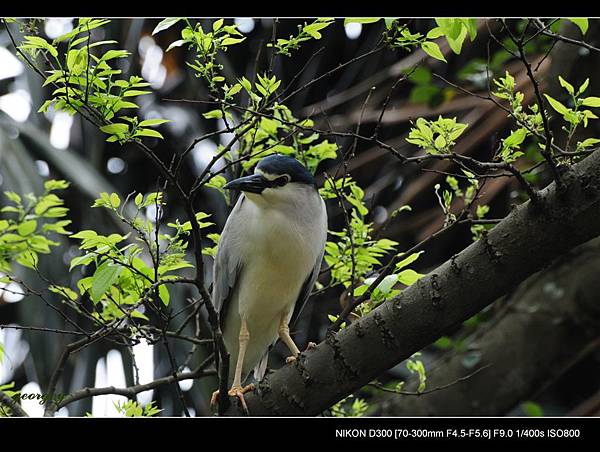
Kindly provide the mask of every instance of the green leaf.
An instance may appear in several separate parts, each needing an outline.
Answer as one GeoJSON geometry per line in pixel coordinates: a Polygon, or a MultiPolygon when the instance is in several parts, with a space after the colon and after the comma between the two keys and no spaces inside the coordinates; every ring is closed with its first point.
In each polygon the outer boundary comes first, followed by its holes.
{"type": "Polygon", "coordinates": [[[459,19],[451,18],[435,18],[435,21],[439,27],[443,30],[446,37],[450,39],[457,39],[462,32],[463,26],[459,19]]]}
{"type": "Polygon", "coordinates": [[[84,254],[86,255],[76,257],[71,260],[70,265],[69,271],[70,271],[75,267],[81,265],[87,266],[88,265],[92,262],[94,261],[95,255],[91,253],[89,254],[84,254]]]}
{"type": "Polygon", "coordinates": [[[523,143],[527,135],[527,131],[524,127],[517,130],[512,132],[511,132],[510,136],[504,140],[504,146],[511,148],[516,147],[523,143]]]}
{"type": "Polygon", "coordinates": [[[589,84],[589,78],[586,78],[586,79],[580,87],[577,93],[578,96],[582,94],[587,88],[589,84]]]}
{"type": "Polygon", "coordinates": [[[242,42],[246,39],[245,37],[241,38],[235,38],[227,37],[221,41],[221,45],[226,46],[237,44],[242,42]]]}
{"type": "Polygon", "coordinates": [[[590,107],[600,107],[600,97],[589,97],[582,99],[582,105],[590,107]]]}
{"type": "Polygon", "coordinates": [[[588,19],[586,18],[567,18],[567,21],[568,20],[575,24],[581,30],[582,34],[584,34],[585,35],[588,29],[588,19]]]}
{"type": "Polygon", "coordinates": [[[446,336],[441,336],[438,340],[434,342],[434,345],[440,349],[444,350],[448,349],[452,347],[453,341],[452,339],[446,336]]]}
{"type": "Polygon", "coordinates": [[[181,18],[167,18],[163,20],[153,29],[152,35],[154,35],[169,28],[181,20],[183,19],[181,18]]]}
{"type": "Polygon", "coordinates": [[[135,136],[143,136],[154,137],[162,139],[164,139],[164,138],[161,133],[155,130],[151,129],[138,129],[134,135],[135,136]]]}
{"type": "Polygon", "coordinates": [[[97,268],[93,276],[93,280],[91,290],[91,297],[93,302],[97,303],[101,298],[105,294],[118,278],[120,272],[122,271],[123,267],[118,265],[111,265],[111,262],[105,262],[97,268]]]}
{"type": "Polygon", "coordinates": [[[203,116],[207,119],[220,119],[223,117],[223,113],[222,110],[216,109],[203,114],[203,116]]]}
{"type": "Polygon", "coordinates": [[[447,61],[443,55],[437,43],[430,41],[426,41],[421,44],[422,49],[429,55],[432,57],[441,61],[447,62],[447,61]]]}
{"type": "Polygon", "coordinates": [[[409,72],[409,77],[410,81],[418,85],[428,85],[432,79],[432,75],[429,69],[425,67],[420,66],[409,72]]]}
{"type": "Polygon", "coordinates": [[[129,126],[127,124],[119,123],[113,123],[115,124],[111,124],[100,127],[100,130],[108,134],[125,134],[129,130],[129,126]]]}
{"type": "Polygon", "coordinates": [[[107,61],[116,58],[122,58],[126,57],[130,55],[130,52],[129,52],[125,50],[109,50],[104,54],[103,54],[100,60],[101,61],[107,61]]]}
{"type": "Polygon", "coordinates": [[[86,239],[93,238],[97,236],[97,233],[93,230],[83,230],[75,234],[70,235],[69,237],[71,238],[86,239]]]}
{"type": "Polygon", "coordinates": [[[421,252],[414,253],[404,259],[396,264],[396,269],[399,270],[409,265],[418,259],[420,256],[424,251],[419,251],[421,252]]]}
{"type": "Polygon", "coordinates": [[[140,193],[138,193],[135,198],[134,201],[136,206],[139,207],[140,207],[143,201],[143,195],[140,193]]]}
{"type": "Polygon", "coordinates": [[[123,97],[134,97],[142,95],[151,94],[151,91],[135,90],[127,90],[123,95],[123,97]]]}
{"type": "Polygon", "coordinates": [[[7,198],[17,204],[20,204],[21,202],[21,196],[14,192],[10,191],[5,191],[4,193],[7,198]]]}
{"type": "Polygon", "coordinates": [[[159,286],[159,296],[163,303],[167,306],[169,305],[170,297],[169,291],[168,290],[165,284],[163,284],[159,286]]]}
{"type": "Polygon", "coordinates": [[[583,141],[578,143],[578,147],[585,148],[590,147],[598,143],[600,143],[600,139],[593,138],[589,138],[584,140],[583,141]]]}
{"type": "Polygon", "coordinates": [[[466,19],[461,19],[461,20],[463,24],[467,29],[468,30],[471,42],[476,38],[477,34],[477,19],[475,18],[468,18],[466,19]]]}
{"type": "Polygon", "coordinates": [[[180,40],[174,41],[174,42],[170,44],[166,50],[166,52],[168,52],[174,48],[179,47],[186,43],[186,41],[182,39],[180,40]]]}
{"type": "Polygon", "coordinates": [[[415,271],[411,269],[406,269],[398,274],[398,281],[407,286],[410,286],[423,276],[423,275],[418,273],[415,271]]]}
{"type": "Polygon", "coordinates": [[[224,19],[219,19],[214,22],[212,27],[213,31],[218,31],[221,27],[223,25],[224,19]]]}
{"type": "Polygon", "coordinates": [[[227,96],[232,96],[236,94],[242,89],[242,85],[240,83],[236,83],[236,84],[230,87],[227,91],[227,96]]]}
{"type": "Polygon", "coordinates": [[[396,19],[392,18],[384,18],[385,25],[387,30],[391,29],[391,28],[393,24],[396,19]]]}
{"type": "Polygon", "coordinates": [[[432,29],[426,34],[427,39],[434,39],[444,36],[444,30],[440,27],[436,27],[432,29]]]}
{"type": "MultiPolygon", "coordinates": [[[[359,297],[363,295],[367,290],[369,287],[368,283],[363,285],[358,287],[354,290],[354,295],[355,297],[359,297]]],[[[394,282],[396,282],[395,280],[394,282]]]]}
{"type": "Polygon", "coordinates": [[[25,267],[35,270],[38,262],[38,255],[34,251],[27,250],[18,255],[15,259],[16,262],[25,267]]]}
{"type": "Polygon", "coordinates": [[[435,138],[434,144],[438,151],[439,150],[443,150],[445,147],[447,143],[446,140],[443,135],[437,135],[439,136],[435,138]]]}
{"type": "Polygon", "coordinates": [[[455,38],[452,38],[448,36],[446,36],[448,43],[455,54],[460,54],[462,47],[464,41],[467,35],[467,30],[465,27],[461,27],[459,35],[455,38]]]}
{"type": "Polygon", "coordinates": [[[567,90],[569,94],[574,95],[574,87],[569,83],[565,80],[559,74],[558,78],[559,78],[560,85],[567,90]]]}
{"type": "Polygon", "coordinates": [[[35,231],[37,227],[37,221],[35,220],[29,220],[22,223],[18,226],[17,231],[21,236],[25,236],[29,235],[35,231]]]}
{"type": "Polygon", "coordinates": [[[54,285],[51,285],[47,288],[52,292],[67,298],[73,301],[77,300],[77,294],[71,289],[67,287],[54,285]]]}
{"type": "Polygon", "coordinates": [[[252,90],[251,82],[244,77],[243,76],[240,80],[240,84],[246,89],[246,91],[250,93],[252,90]]]}
{"type": "Polygon", "coordinates": [[[570,110],[562,104],[562,103],[548,95],[549,94],[544,94],[544,95],[554,110],[563,115],[568,114],[566,113],[570,110]]]}
{"type": "Polygon", "coordinates": [[[64,180],[56,180],[52,179],[45,182],[44,185],[45,190],[49,192],[50,191],[64,189],[68,188],[70,185],[70,183],[64,180]]]}
{"type": "Polygon", "coordinates": [[[116,193],[112,193],[110,196],[110,202],[113,208],[118,208],[121,202],[119,195],[116,193]]]}
{"type": "Polygon", "coordinates": [[[388,275],[383,279],[377,287],[377,289],[383,293],[384,294],[388,294],[393,287],[397,282],[398,281],[395,275],[388,275]]]}
{"type": "Polygon", "coordinates": [[[527,401],[523,403],[522,402],[521,407],[523,411],[527,416],[534,417],[539,417],[543,416],[543,410],[539,404],[529,401],[527,401]]]}
{"type": "Polygon", "coordinates": [[[56,58],[58,55],[58,51],[49,43],[43,38],[38,36],[24,36],[27,42],[21,46],[28,48],[29,47],[37,48],[49,51],[52,56],[56,58]]]}
{"type": "Polygon", "coordinates": [[[149,119],[141,122],[139,124],[140,127],[145,127],[158,125],[166,123],[171,122],[171,120],[163,119],[149,119]]]}

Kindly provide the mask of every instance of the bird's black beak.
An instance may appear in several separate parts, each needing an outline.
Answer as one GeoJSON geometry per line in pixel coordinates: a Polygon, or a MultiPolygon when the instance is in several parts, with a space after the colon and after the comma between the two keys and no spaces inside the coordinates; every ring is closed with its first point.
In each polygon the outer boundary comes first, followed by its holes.
{"type": "Polygon", "coordinates": [[[223,187],[224,189],[261,194],[263,190],[269,186],[269,180],[259,174],[255,174],[249,176],[243,177],[233,180],[228,183],[223,187]]]}

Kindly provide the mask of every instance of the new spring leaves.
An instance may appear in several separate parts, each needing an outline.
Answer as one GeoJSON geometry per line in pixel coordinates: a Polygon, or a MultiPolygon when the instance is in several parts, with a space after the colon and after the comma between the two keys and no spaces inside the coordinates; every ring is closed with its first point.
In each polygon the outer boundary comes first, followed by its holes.
{"type": "MultiPolygon", "coordinates": [[[[511,131],[507,137],[502,139],[500,151],[497,158],[506,163],[513,163],[525,153],[520,149],[527,138],[538,136],[543,132],[543,121],[537,103],[527,107],[523,105],[524,99],[523,93],[515,90],[515,79],[507,70],[504,76],[494,80],[497,89],[492,94],[498,98],[507,101],[509,111],[520,127],[511,131]]],[[[451,154],[456,141],[465,131],[467,124],[458,123],[455,118],[445,118],[441,117],[434,121],[421,118],[417,119],[406,141],[419,147],[429,154],[451,154]]],[[[568,134],[567,149],[577,128],[583,124],[584,128],[588,126],[588,120],[598,118],[595,113],[583,107],[600,108],[600,97],[590,96],[584,98],[583,94],[589,86],[589,78],[576,90],[569,82],[558,76],[559,82],[569,95],[568,106],[547,94],[544,95],[551,107],[559,114],[566,124],[563,129],[568,134]]],[[[577,142],[575,151],[586,150],[599,143],[600,139],[594,138],[588,138],[582,141],[577,142]]],[[[544,148],[545,144],[539,143],[540,147],[544,148]]]]}
{"type": "MultiPolygon", "coordinates": [[[[77,284],[81,295],[88,293],[94,304],[101,304],[102,312],[93,314],[105,320],[109,320],[127,315],[148,320],[146,316],[138,309],[146,300],[155,298],[156,294],[165,305],[169,304],[170,296],[167,285],[180,280],[177,276],[169,274],[174,271],[194,266],[185,259],[188,244],[187,237],[191,228],[190,222],[167,223],[168,227],[174,229],[174,234],[157,231],[158,225],[140,215],[142,210],[151,206],[158,208],[163,205],[162,193],[157,192],[146,195],[137,194],[133,200],[134,207],[132,216],[123,214],[125,205],[117,194],[102,193],[92,207],[101,207],[110,210],[133,231],[125,235],[113,233],[107,236],[99,234],[92,230],[84,230],[70,236],[81,241],[79,248],[86,253],[72,260],[70,269],[80,266],[95,265],[94,275],[80,279],[77,284]],[[159,251],[153,238],[157,235],[164,244],[159,251]],[[144,252],[148,253],[150,262],[141,257],[144,252]]],[[[200,211],[196,216],[200,229],[214,224],[203,220],[210,216],[200,211]]]]}
{"type": "MultiPolygon", "coordinates": [[[[36,268],[39,254],[49,254],[52,247],[57,247],[60,243],[51,239],[53,234],[66,235],[72,233],[65,229],[72,221],[63,219],[68,214],[68,208],[64,207],[64,201],[54,192],[67,188],[70,183],[60,180],[49,180],[44,183],[44,193],[39,196],[29,193],[23,196],[10,191],[3,193],[10,203],[0,209],[0,213],[9,214],[0,220],[0,273],[10,273],[12,269],[11,263],[13,260],[19,264],[32,269],[36,268]]],[[[0,280],[2,282],[8,282],[8,276],[3,276],[0,280]]]]}
{"type": "Polygon", "coordinates": [[[90,120],[99,126],[100,130],[109,135],[107,141],[118,141],[122,143],[144,137],[164,138],[159,132],[150,128],[169,121],[161,119],[140,120],[130,113],[123,115],[123,111],[132,111],[140,107],[131,99],[152,93],[144,89],[151,85],[138,76],[131,76],[126,79],[121,78],[122,70],[118,68],[118,60],[129,57],[130,51],[105,48],[118,43],[113,40],[106,40],[91,42],[91,31],[110,23],[105,19],[81,18],[73,30],[58,37],[51,42],[39,36],[26,36],[24,43],[19,46],[20,50],[34,58],[41,54],[52,69],[48,71],[43,86],[50,85],[55,88],[50,99],[44,102],[37,112],[45,112],[52,106],[57,110],[65,111],[72,115],[79,112],[89,114],[90,120]],[[66,44],[66,52],[59,51],[59,47],[66,44]]]}

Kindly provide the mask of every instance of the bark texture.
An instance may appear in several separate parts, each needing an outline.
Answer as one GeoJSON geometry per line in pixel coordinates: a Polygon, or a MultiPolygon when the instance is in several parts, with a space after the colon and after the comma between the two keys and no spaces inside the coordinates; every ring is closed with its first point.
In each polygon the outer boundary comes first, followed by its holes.
{"type": "MultiPolygon", "coordinates": [[[[398,363],[435,340],[452,326],[467,319],[570,249],[600,234],[600,153],[594,153],[580,163],[561,173],[565,188],[559,192],[554,183],[541,192],[541,200],[537,206],[527,202],[517,207],[483,239],[474,243],[404,291],[398,299],[385,303],[338,334],[331,336],[294,363],[269,374],[258,387],[258,391],[245,397],[250,414],[256,416],[274,415],[303,416],[316,415],[398,363]]],[[[227,414],[241,415],[238,404],[234,403],[227,414]]]]}

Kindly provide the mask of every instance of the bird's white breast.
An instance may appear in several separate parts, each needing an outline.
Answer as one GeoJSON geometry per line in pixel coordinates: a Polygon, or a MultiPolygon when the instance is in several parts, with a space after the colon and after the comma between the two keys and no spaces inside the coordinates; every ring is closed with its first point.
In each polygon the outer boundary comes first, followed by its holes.
{"type": "Polygon", "coordinates": [[[246,200],[243,206],[249,214],[245,232],[247,239],[242,246],[244,268],[240,277],[240,296],[239,313],[250,321],[254,321],[257,316],[264,319],[279,314],[286,309],[292,309],[303,283],[312,270],[322,247],[321,238],[322,230],[318,215],[322,212],[309,211],[314,216],[307,221],[301,221],[296,212],[289,212],[271,208],[264,208],[246,200]]]}

